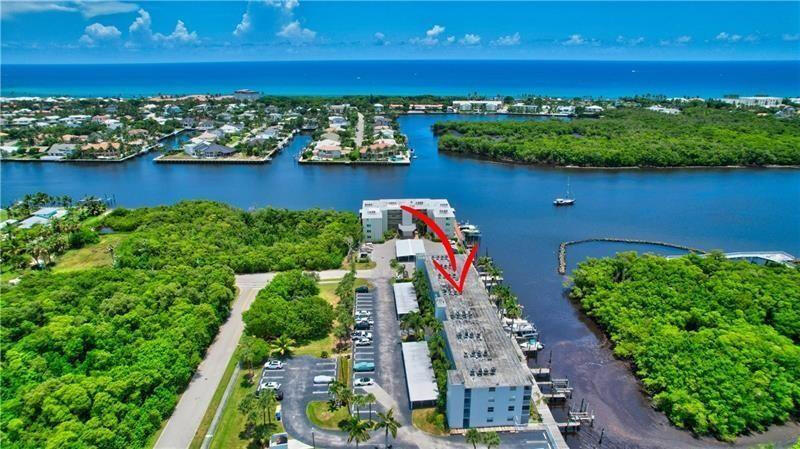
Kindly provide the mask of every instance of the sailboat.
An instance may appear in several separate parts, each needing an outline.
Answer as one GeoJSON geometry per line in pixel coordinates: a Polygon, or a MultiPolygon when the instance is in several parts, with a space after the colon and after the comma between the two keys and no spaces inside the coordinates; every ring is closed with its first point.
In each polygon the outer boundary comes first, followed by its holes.
{"type": "Polygon", "coordinates": [[[568,177],[567,186],[567,190],[566,197],[564,198],[557,198],[552,202],[556,206],[569,206],[574,205],[575,201],[575,199],[570,197],[569,188],[569,179],[568,177]]]}

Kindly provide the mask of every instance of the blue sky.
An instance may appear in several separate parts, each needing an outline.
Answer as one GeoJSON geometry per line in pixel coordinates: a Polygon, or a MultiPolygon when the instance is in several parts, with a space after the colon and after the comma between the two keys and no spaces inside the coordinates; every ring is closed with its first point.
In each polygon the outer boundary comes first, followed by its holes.
{"type": "Polygon", "coordinates": [[[57,2],[43,1],[16,2],[3,0],[0,4],[2,63],[101,63],[270,60],[429,59],[682,60],[719,60],[800,59],[800,2],[602,2],[598,1],[524,2],[438,2],[263,0],[246,2],[90,1],[57,2]]]}

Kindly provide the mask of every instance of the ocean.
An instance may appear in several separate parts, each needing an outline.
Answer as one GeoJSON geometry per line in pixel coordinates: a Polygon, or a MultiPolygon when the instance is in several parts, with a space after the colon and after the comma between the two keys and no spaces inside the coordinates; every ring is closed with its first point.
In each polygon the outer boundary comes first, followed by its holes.
{"type": "Polygon", "coordinates": [[[160,94],[229,93],[236,89],[249,88],[266,94],[293,95],[395,94],[400,95],[436,94],[441,95],[543,95],[569,97],[599,97],[614,98],[631,95],[654,94],[670,96],[700,96],[706,98],[730,94],[751,95],[800,96],[800,61],[672,62],[612,61],[537,61],[472,60],[468,61],[311,61],[80,65],[2,65],[0,72],[0,93],[4,96],[38,96],[61,95],[86,97],[99,96],[133,97],[160,94]]]}

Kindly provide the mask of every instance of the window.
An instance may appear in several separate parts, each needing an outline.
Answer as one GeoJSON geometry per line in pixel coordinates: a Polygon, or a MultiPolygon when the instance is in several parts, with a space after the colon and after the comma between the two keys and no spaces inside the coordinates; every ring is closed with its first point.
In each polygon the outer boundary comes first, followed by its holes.
{"type": "Polygon", "coordinates": [[[489,390],[489,392],[495,392],[496,390],[496,388],[494,387],[490,387],[489,390]]]}
{"type": "Polygon", "coordinates": [[[493,413],[494,411],[494,407],[488,407],[487,412],[488,413],[493,413]]]}
{"type": "Polygon", "coordinates": [[[510,386],[510,391],[516,391],[517,389],[517,387],[516,386],[512,386],[511,388],[510,386]]]}
{"type": "Polygon", "coordinates": [[[515,406],[508,406],[508,411],[510,411],[510,412],[515,410],[515,406]]]}
{"type": "Polygon", "coordinates": [[[494,422],[494,418],[488,418],[487,421],[487,423],[491,423],[494,422]]]}

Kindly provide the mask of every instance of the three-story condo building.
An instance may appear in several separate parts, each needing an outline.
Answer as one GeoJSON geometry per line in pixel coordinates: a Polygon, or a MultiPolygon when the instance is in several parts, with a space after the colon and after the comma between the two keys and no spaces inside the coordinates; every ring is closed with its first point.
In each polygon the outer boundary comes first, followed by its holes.
{"type": "MultiPolygon", "coordinates": [[[[412,207],[423,212],[435,222],[445,233],[449,237],[453,237],[455,233],[456,222],[455,217],[455,211],[446,199],[382,199],[378,200],[367,200],[363,201],[360,213],[364,238],[366,242],[376,242],[384,240],[384,234],[389,230],[397,230],[401,237],[412,237],[417,227],[418,220],[414,219],[412,215],[401,208],[403,205],[412,207]]],[[[427,232],[433,232],[429,228],[427,232]]]]}

